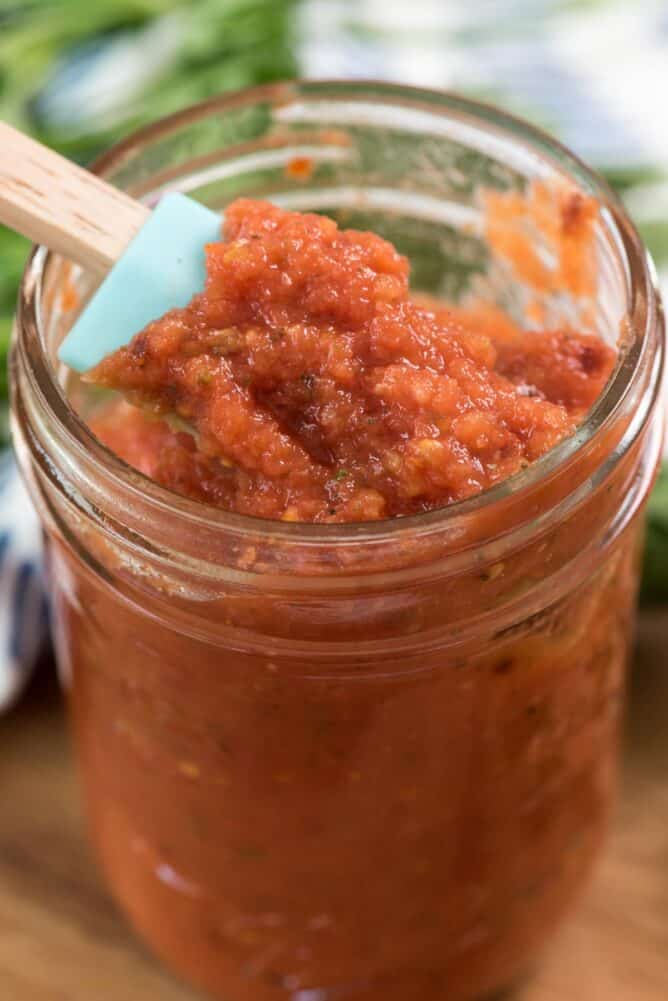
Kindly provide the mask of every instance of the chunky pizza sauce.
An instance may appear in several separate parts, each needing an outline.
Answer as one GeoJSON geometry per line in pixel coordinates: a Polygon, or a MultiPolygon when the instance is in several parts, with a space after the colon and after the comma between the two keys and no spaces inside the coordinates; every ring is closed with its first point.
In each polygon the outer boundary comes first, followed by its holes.
{"type": "MultiPolygon", "coordinates": [[[[603,389],[614,363],[614,351],[588,333],[548,328],[534,307],[530,332],[483,303],[449,306],[410,296],[407,260],[374,234],[341,231],[329,218],[289,213],[262,202],[238,201],[226,210],[224,240],[207,247],[207,286],[188,306],[158,319],[89,375],[94,382],[118,391],[93,413],[92,428],[113,451],[160,484],[216,508],[285,521],[326,523],[389,519],[373,532],[350,523],[320,534],[259,521],[198,517],[106,474],[85,510],[58,498],[47,527],[54,629],[70,702],[93,839],[115,895],[146,940],[179,973],[224,1001],[476,1001],[515,981],[572,903],[600,850],[613,800],[623,683],[636,586],[646,435],[605,476],[598,477],[623,429],[610,421],[572,459],[533,484],[452,518],[398,520],[476,495],[534,462],[574,431],[603,389]]],[[[538,187],[525,204],[514,193],[491,204],[489,242],[524,282],[587,297],[594,204],[580,196],[554,198],[538,187]],[[539,223],[549,231],[553,273],[530,255],[525,232],[539,223]]]]}
{"type": "Polygon", "coordinates": [[[186,495],[243,514],[294,521],[319,522],[366,521],[418,513],[467,498],[515,474],[572,432],[600,393],[613,367],[615,352],[596,336],[564,330],[539,332],[510,329],[507,322],[477,324],[475,313],[412,301],[408,261],[388,243],[372,233],[340,230],[330,218],[284,211],[266,202],[238,200],[226,209],[223,241],[207,246],[207,286],[186,308],[174,310],[151,324],[91,373],[94,382],[118,390],[141,409],[113,406],[93,422],[98,436],[122,457],[159,482],[186,495]]]}

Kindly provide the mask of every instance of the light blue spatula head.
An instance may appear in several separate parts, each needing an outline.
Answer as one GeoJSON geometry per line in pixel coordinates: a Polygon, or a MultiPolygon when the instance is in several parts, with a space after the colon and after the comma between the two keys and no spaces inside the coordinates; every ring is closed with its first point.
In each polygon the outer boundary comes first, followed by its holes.
{"type": "Polygon", "coordinates": [[[178,192],[164,196],[107,276],[65,338],[58,351],[59,359],[77,372],[84,372],[95,366],[107,355],[125,345],[149,323],[173,308],[185,306],[195,293],[203,289],[205,280],[205,244],[220,240],[221,216],[178,192]]]}

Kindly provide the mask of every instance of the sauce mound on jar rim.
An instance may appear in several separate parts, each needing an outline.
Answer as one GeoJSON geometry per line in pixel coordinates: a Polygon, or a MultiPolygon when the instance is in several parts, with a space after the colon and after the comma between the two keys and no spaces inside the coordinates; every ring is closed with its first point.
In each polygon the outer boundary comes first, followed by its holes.
{"type": "Polygon", "coordinates": [[[222,241],[206,247],[206,288],[183,309],[173,310],[135,336],[130,344],[106,358],[90,375],[92,382],[121,391],[126,401],[109,404],[90,423],[97,436],[126,461],[170,489],[231,511],[267,518],[309,522],[344,522],[382,519],[424,512],[475,495],[521,470],[573,432],[600,393],[614,365],[615,352],[596,336],[570,331],[524,331],[464,309],[414,301],[409,291],[409,262],[377,234],[341,230],[327,217],[287,212],[268,203],[242,199],[227,207],[222,241]]]}

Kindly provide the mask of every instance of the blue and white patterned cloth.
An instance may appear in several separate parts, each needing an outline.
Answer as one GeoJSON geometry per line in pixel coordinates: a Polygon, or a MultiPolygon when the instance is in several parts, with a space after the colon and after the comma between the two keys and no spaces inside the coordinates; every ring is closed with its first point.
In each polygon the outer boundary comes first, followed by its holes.
{"type": "Polygon", "coordinates": [[[11,455],[6,452],[0,454],[0,710],[8,707],[18,698],[30,677],[46,640],[47,626],[46,602],[42,580],[41,559],[41,535],[37,518],[11,455]]]}

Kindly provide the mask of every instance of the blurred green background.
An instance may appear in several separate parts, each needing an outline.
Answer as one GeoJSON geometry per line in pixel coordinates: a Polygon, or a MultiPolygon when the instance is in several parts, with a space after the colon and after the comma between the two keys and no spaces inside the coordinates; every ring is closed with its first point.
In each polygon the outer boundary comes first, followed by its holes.
{"type": "MultiPolygon", "coordinates": [[[[366,77],[456,89],[498,103],[547,127],[604,173],[626,201],[668,284],[668,134],[661,105],[668,83],[668,9],[662,0],[485,0],[411,0],[277,0],[0,0],[0,116],[81,162],[137,126],[216,93],[266,81],[297,76],[366,77]]],[[[6,354],[17,287],[27,251],[26,242],[0,227],[0,444],[7,441],[6,354]]],[[[668,472],[664,471],[651,501],[643,596],[649,601],[668,600],[668,472]]]]}

